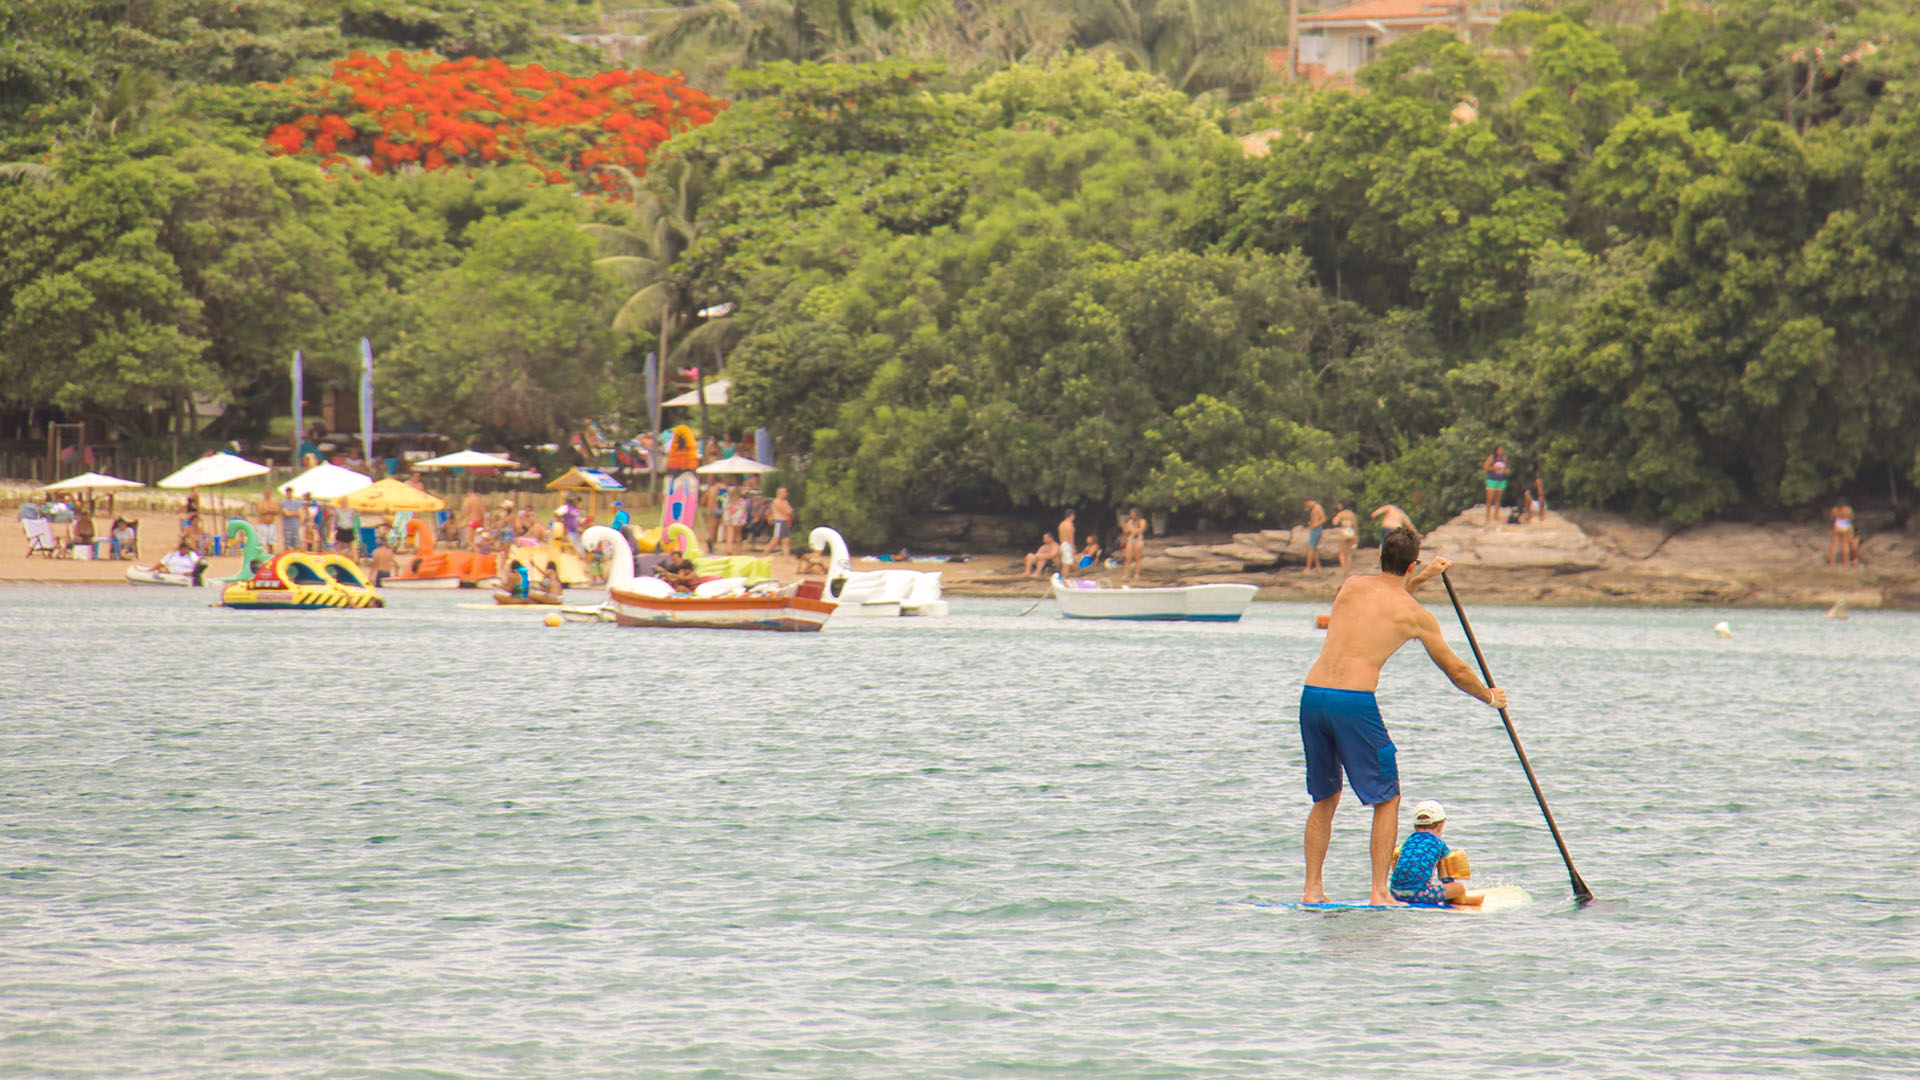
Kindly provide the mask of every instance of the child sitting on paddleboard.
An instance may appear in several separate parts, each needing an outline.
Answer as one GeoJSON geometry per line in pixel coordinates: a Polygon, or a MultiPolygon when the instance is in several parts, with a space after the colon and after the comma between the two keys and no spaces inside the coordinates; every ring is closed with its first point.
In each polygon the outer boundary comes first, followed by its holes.
{"type": "Polygon", "coordinates": [[[1441,837],[1447,815],[1441,804],[1433,800],[1424,800],[1416,805],[1414,812],[1414,831],[1401,847],[1390,880],[1390,890],[1394,899],[1407,903],[1442,905],[1479,905],[1482,897],[1469,894],[1464,884],[1452,875],[1454,861],[1464,862],[1464,856],[1455,856],[1441,837]]]}

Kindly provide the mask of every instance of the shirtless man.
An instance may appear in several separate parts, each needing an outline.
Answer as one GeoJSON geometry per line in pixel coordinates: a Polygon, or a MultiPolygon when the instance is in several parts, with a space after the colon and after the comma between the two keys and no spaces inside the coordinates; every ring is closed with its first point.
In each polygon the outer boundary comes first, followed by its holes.
{"type": "Polygon", "coordinates": [[[1357,517],[1344,501],[1339,501],[1331,523],[1337,532],[1338,544],[1338,561],[1343,574],[1351,571],[1352,554],[1357,543],[1358,533],[1357,517]]]}
{"type": "Polygon", "coordinates": [[[1383,543],[1387,532],[1395,528],[1404,528],[1413,533],[1416,539],[1420,539],[1421,535],[1408,516],[1400,508],[1393,504],[1385,504],[1371,512],[1370,518],[1379,519],[1378,531],[1380,539],[1383,543]]]}
{"type": "Polygon", "coordinates": [[[1144,550],[1144,536],[1147,524],[1138,508],[1132,508],[1121,526],[1121,544],[1123,555],[1123,571],[1122,580],[1135,580],[1139,578],[1141,561],[1144,550]]]}
{"type": "Polygon", "coordinates": [[[464,498],[457,519],[463,544],[471,551],[476,545],[477,534],[485,529],[488,516],[484,501],[477,491],[469,491],[464,498]]]}
{"type": "Polygon", "coordinates": [[[1828,560],[1829,566],[1834,563],[1836,554],[1840,556],[1842,566],[1858,566],[1859,555],[1857,533],[1854,522],[1854,511],[1846,499],[1842,498],[1828,511],[1832,529],[1828,560]]]}
{"type": "Polygon", "coordinates": [[[1043,539],[1039,548],[1025,557],[1025,566],[1024,577],[1035,578],[1042,577],[1047,563],[1057,560],[1060,552],[1059,546],[1052,533],[1043,533],[1043,539]]]}
{"type": "Polygon", "coordinates": [[[398,570],[397,560],[394,550],[382,539],[372,551],[369,567],[374,585],[378,587],[388,578],[397,574],[398,570]]]}
{"type": "Polygon", "coordinates": [[[772,526],[773,532],[763,550],[763,554],[770,554],[776,544],[781,547],[783,555],[791,557],[791,536],[794,520],[794,509],[789,500],[789,488],[779,487],[776,491],[776,495],[768,510],[768,519],[772,526]]]}
{"type": "Polygon", "coordinates": [[[1059,559],[1059,570],[1063,578],[1071,579],[1076,562],[1074,543],[1076,535],[1074,522],[1075,510],[1067,509],[1057,528],[1060,548],[1059,559]]]}
{"type": "Polygon", "coordinates": [[[1307,674],[1299,709],[1309,797],[1314,801],[1304,831],[1306,874],[1303,903],[1326,903],[1322,870],[1340,797],[1342,769],[1363,804],[1372,806],[1370,904],[1397,906],[1389,890],[1400,792],[1395,750],[1373,696],[1383,664],[1408,640],[1419,639],[1429,656],[1458,688],[1496,708],[1506,707],[1505,690],[1485,687],[1443,640],[1436,618],[1413,598],[1415,589],[1450,566],[1444,557],[1418,572],[1419,541],[1408,531],[1391,530],[1381,548],[1381,574],[1348,578],[1337,594],[1322,651],[1307,674]]]}
{"type": "Polygon", "coordinates": [[[1308,499],[1304,504],[1309,516],[1306,562],[1303,572],[1309,572],[1322,569],[1317,550],[1328,520],[1325,510],[1316,500],[1308,499]]]}

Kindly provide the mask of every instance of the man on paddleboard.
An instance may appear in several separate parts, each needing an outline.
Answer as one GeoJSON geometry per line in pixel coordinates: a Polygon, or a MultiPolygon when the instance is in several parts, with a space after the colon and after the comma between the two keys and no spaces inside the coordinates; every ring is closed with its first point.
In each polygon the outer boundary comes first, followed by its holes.
{"type": "Polygon", "coordinates": [[[1436,618],[1414,599],[1414,590],[1451,566],[1443,557],[1417,572],[1420,540],[1407,529],[1391,529],[1386,532],[1380,551],[1381,574],[1350,577],[1337,592],[1322,651],[1307,675],[1299,710],[1308,792],[1313,803],[1304,832],[1306,871],[1303,903],[1327,903],[1322,874],[1334,814],[1340,798],[1342,769],[1361,802],[1372,807],[1370,904],[1398,907],[1388,888],[1400,796],[1396,752],[1373,695],[1384,663],[1408,640],[1419,640],[1432,660],[1458,688],[1498,709],[1506,705],[1504,689],[1488,689],[1443,640],[1436,618]]]}

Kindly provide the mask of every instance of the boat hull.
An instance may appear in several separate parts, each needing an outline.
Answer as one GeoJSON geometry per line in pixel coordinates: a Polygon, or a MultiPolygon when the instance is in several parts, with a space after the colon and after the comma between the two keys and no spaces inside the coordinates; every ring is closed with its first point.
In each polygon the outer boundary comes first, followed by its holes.
{"type": "Polygon", "coordinates": [[[1127,589],[1082,589],[1069,585],[1056,575],[1053,580],[1053,592],[1064,616],[1069,618],[1153,621],[1239,621],[1257,591],[1254,585],[1224,583],[1174,587],[1127,589]]]}
{"type": "Polygon", "coordinates": [[[804,632],[819,632],[836,606],[828,601],[791,596],[655,597],[614,589],[610,599],[617,625],[625,627],[666,627],[804,632]]]}

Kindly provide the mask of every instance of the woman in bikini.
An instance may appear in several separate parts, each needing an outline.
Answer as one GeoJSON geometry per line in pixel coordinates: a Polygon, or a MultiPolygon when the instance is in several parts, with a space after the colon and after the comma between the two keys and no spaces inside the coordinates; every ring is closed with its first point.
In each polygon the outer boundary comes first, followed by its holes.
{"type": "Polygon", "coordinates": [[[1123,580],[1134,580],[1139,577],[1141,560],[1144,550],[1144,533],[1147,525],[1138,507],[1130,509],[1127,519],[1122,524],[1123,580]]]}
{"type": "Polygon", "coordinates": [[[1859,559],[1857,532],[1854,523],[1854,512],[1847,500],[1843,498],[1828,512],[1832,528],[1828,560],[1829,566],[1834,563],[1836,554],[1840,556],[1843,566],[1857,566],[1859,559]]]}
{"type": "Polygon", "coordinates": [[[1496,445],[1480,466],[1485,474],[1485,515],[1483,524],[1493,524],[1499,508],[1504,499],[1509,469],[1503,445],[1496,445]]]}

